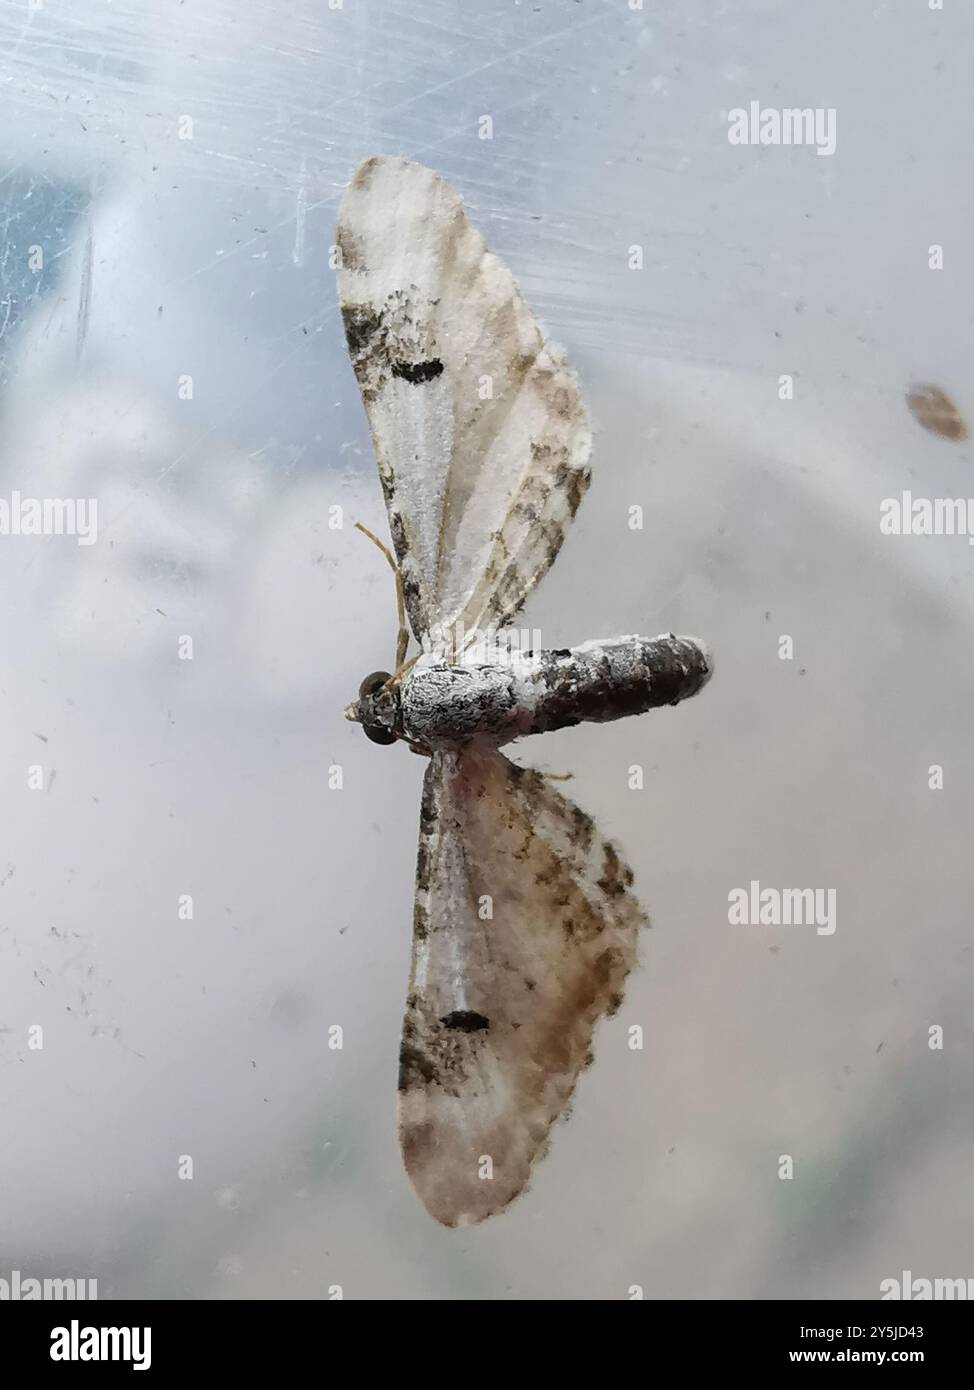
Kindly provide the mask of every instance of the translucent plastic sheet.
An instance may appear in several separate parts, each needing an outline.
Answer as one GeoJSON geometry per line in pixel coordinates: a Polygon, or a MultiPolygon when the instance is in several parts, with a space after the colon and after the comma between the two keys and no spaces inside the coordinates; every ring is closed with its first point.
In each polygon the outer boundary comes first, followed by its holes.
{"type": "Polygon", "coordinates": [[[533,1297],[872,1297],[900,1271],[972,1275],[970,937],[972,552],[964,535],[888,536],[879,527],[884,498],[968,496],[971,446],[923,430],[905,404],[911,383],[937,383],[970,419],[970,56],[974,22],[963,6],[731,3],[308,3],[46,3],[1,5],[0,498],[98,498],[98,537],[0,535],[0,1269],[98,1278],[99,1294],[178,1297],[533,1297]],[[570,792],[624,848],[652,922],[622,1010],[598,1032],[596,1060],[527,1195],[495,1222],[458,1234],[433,1224],[404,1178],[395,1133],[396,1060],[409,954],[421,759],[370,744],[341,715],[363,675],[392,658],[396,612],[389,570],[351,523],[388,534],[365,418],[345,349],[329,258],[339,195],[361,158],[379,151],[406,155],[441,170],[580,374],[596,433],[592,486],[561,555],[522,620],[557,648],[609,633],[699,632],[717,653],[712,685],[686,707],[519,744],[520,761],[574,777],[570,792]],[[729,922],[729,893],[750,886],[835,890],[835,930],[729,922]],[[730,143],[729,113],[750,105],[835,110],[835,148],[730,143]]]}

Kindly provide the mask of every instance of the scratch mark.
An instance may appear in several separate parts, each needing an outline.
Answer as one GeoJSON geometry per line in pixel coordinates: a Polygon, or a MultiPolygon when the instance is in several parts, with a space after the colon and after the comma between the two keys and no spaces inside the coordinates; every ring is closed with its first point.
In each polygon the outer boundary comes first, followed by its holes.
{"type": "Polygon", "coordinates": [[[299,176],[299,185],[297,195],[295,222],[295,235],[292,256],[293,265],[298,268],[303,267],[305,258],[305,244],[307,205],[306,159],[302,154],[299,176]]]}
{"type": "Polygon", "coordinates": [[[89,217],[83,258],[78,311],[76,347],[76,360],[80,361],[83,352],[88,331],[91,302],[93,258],[93,221],[89,217]]]}

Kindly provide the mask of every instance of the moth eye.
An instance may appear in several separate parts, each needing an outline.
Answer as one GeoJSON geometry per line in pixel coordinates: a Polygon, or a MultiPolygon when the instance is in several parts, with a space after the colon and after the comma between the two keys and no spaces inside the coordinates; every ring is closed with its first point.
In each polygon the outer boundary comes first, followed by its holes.
{"type": "Polygon", "coordinates": [[[397,740],[396,735],[390,730],[378,724],[363,724],[362,727],[367,737],[372,741],[378,744],[387,745],[394,744],[397,740]]]}
{"type": "Polygon", "coordinates": [[[376,671],[366,676],[361,683],[359,690],[359,697],[362,698],[375,694],[390,678],[390,673],[381,671],[376,671]]]}

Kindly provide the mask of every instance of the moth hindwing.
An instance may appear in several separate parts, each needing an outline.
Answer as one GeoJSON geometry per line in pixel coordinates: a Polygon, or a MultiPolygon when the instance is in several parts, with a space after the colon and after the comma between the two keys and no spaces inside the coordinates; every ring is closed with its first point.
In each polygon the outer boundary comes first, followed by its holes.
{"type": "Polygon", "coordinates": [[[635,960],[638,929],[646,921],[630,889],[632,873],[585,815],[538,773],[515,766],[496,749],[434,754],[425,776],[415,910],[413,954],[400,1064],[400,1136],[406,1169],[426,1208],[449,1227],[477,1222],[503,1209],[521,1192],[537,1159],[546,1151],[550,1127],[567,1105],[581,1070],[590,1059],[593,1031],[599,1017],[619,1006],[625,979],[635,960]]]}

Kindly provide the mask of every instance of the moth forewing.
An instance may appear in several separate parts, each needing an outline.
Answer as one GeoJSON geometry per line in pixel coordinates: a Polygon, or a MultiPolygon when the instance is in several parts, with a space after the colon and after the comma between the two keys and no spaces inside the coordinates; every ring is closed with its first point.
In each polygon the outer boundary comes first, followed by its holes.
{"type": "Polygon", "coordinates": [[[547,342],[507,268],[488,249],[466,215],[459,195],[434,171],[398,158],[374,157],[361,165],[345,194],[339,214],[339,293],[349,350],[369,420],[413,633],[422,643],[434,625],[440,633],[504,626],[552,563],[587,486],[591,436],[578,384],[559,349],[547,342]]]}
{"type": "Polygon", "coordinates": [[[505,1208],[524,1189],[534,1163],[546,1152],[550,1127],[567,1106],[580,1072],[590,1059],[594,1028],[599,1018],[619,1005],[626,976],[635,962],[637,933],[645,918],[630,890],[632,873],[587,817],[538,773],[517,767],[496,751],[471,749],[433,755],[425,777],[420,830],[412,966],[403,1032],[400,1073],[400,1135],[405,1165],[418,1195],[435,1218],[449,1227],[477,1222],[505,1208]]]}

